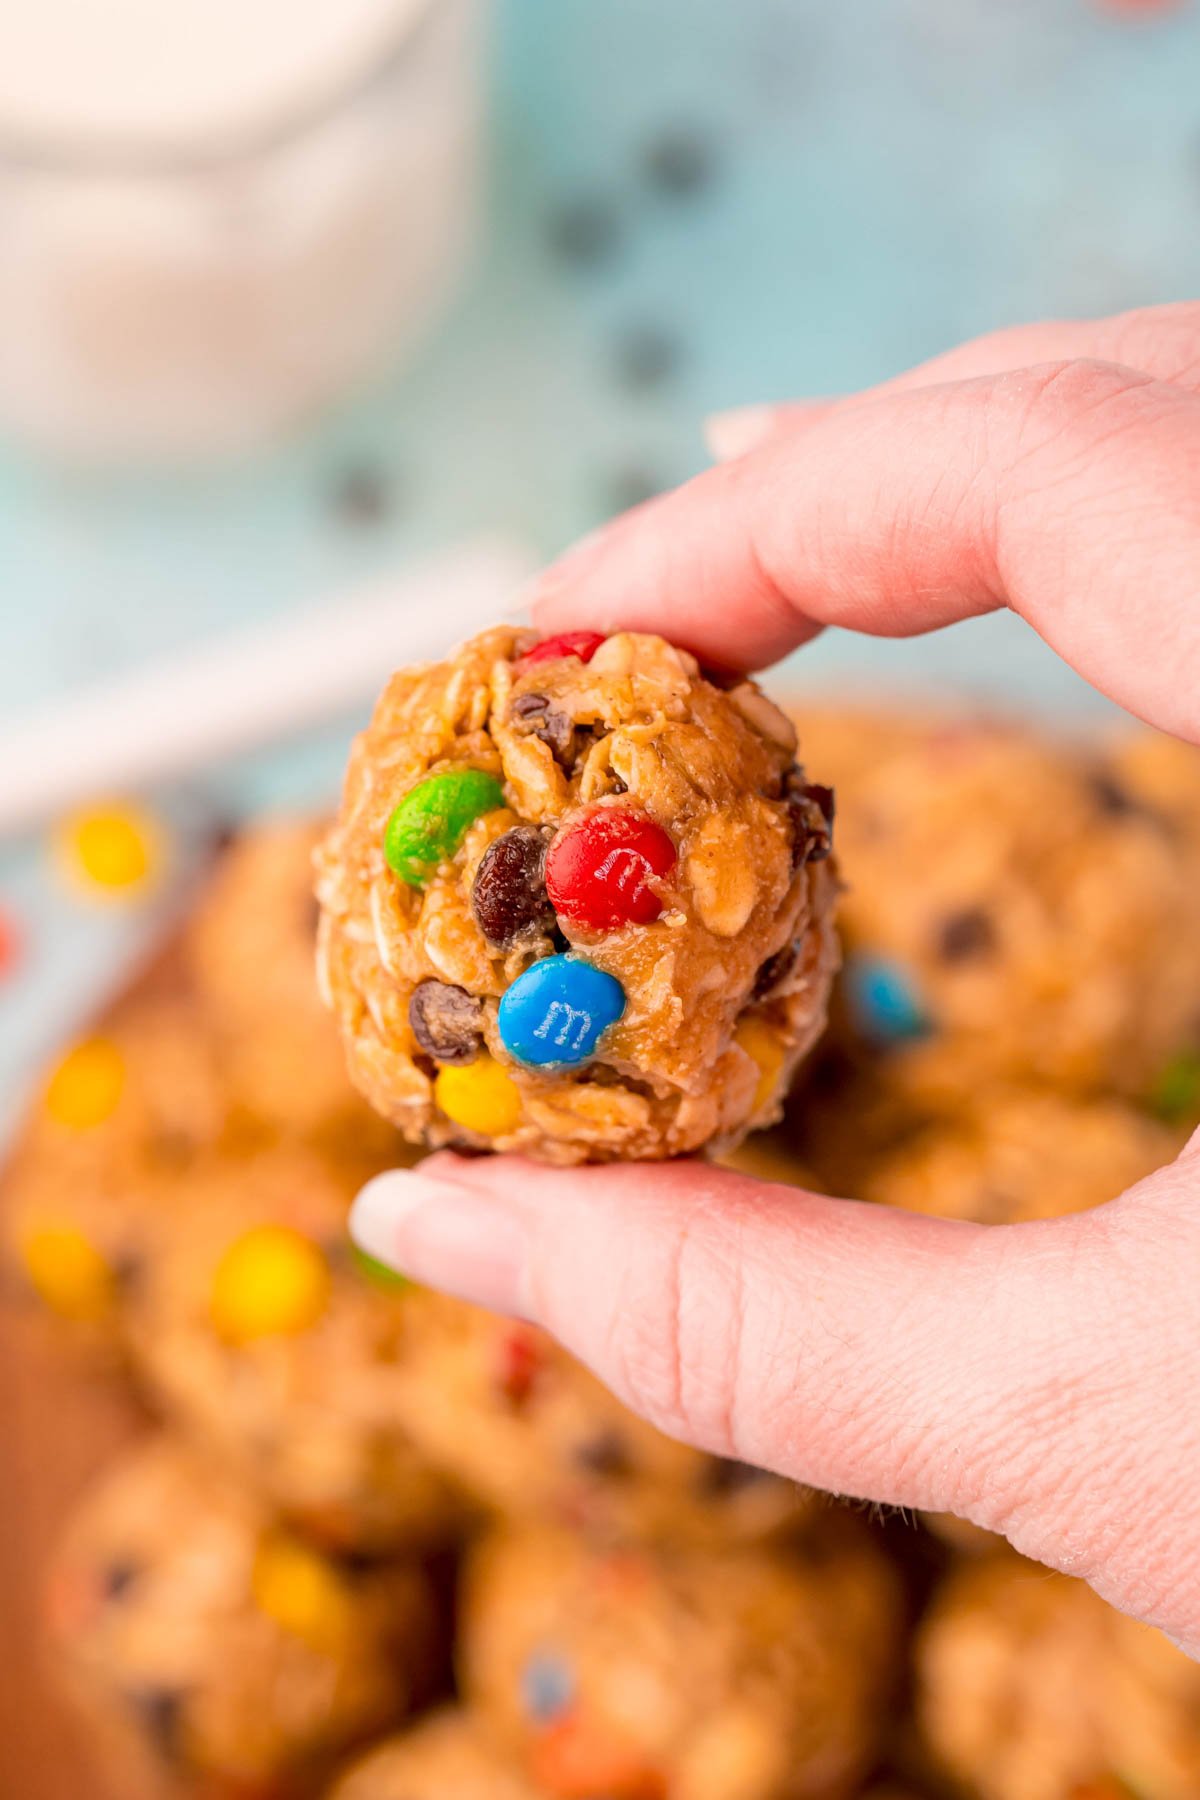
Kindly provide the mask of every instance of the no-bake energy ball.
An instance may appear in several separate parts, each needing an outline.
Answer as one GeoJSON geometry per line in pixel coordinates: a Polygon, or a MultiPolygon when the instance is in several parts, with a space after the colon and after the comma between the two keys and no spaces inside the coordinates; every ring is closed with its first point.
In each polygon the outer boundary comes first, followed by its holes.
{"type": "Polygon", "coordinates": [[[575,633],[547,641],[506,628],[482,634],[444,663],[395,675],[351,759],[340,818],[319,856],[320,973],[346,1039],[353,1078],[376,1107],[415,1141],[520,1151],[558,1162],[668,1156],[735,1142],[747,1128],[774,1119],[795,1064],[821,1031],[834,962],[831,796],[798,767],[794,728],[750,681],[725,690],[705,678],[692,656],[651,635],[575,633]]]}
{"type": "Polygon", "coordinates": [[[458,1530],[462,1510],[447,1484],[422,1458],[404,1427],[399,1396],[413,1344],[416,1290],[351,1247],[344,1227],[356,1175],[321,1159],[310,1149],[279,1147],[240,1160],[215,1158],[178,1190],[172,1234],[147,1272],[130,1308],[130,1344],[139,1372],[165,1411],[203,1452],[313,1539],[337,1549],[372,1552],[443,1542],[458,1530]]]}
{"type": "Polygon", "coordinates": [[[172,957],[142,979],[65,1052],[48,1073],[2,1176],[4,1229],[20,1279],[59,1317],[72,1323],[81,1342],[105,1348],[121,1338],[131,1297],[171,1224],[177,1181],[227,1130],[232,1097],[172,957]]]}
{"type": "Polygon", "coordinates": [[[982,1107],[965,1107],[952,1119],[923,1125],[901,1144],[881,1152],[867,1170],[859,1190],[862,1197],[933,1216],[991,1224],[1010,1224],[1058,1217],[1094,1208],[1112,1199],[1173,1158],[1182,1147],[1183,1134],[1118,1099],[1080,1100],[1030,1088],[992,1092],[982,1107]]]}
{"type": "Polygon", "coordinates": [[[600,1550],[577,1537],[547,1530],[503,1534],[481,1545],[466,1578],[460,1651],[464,1689],[502,1739],[518,1748],[537,1787],[560,1800],[600,1795],[623,1800],[845,1800],[873,1763],[887,1722],[887,1697],[897,1655],[894,1577],[872,1544],[831,1516],[827,1534],[783,1551],[600,1550]]]}
{"type": "Polygon", "coordinates": [[[304,817],[275,817],[255,824],[225,849],[184,936],[184,954],[193,974],[198,998],[241,1108],[269,1128],[382,1161],[395,1152],[393,1135],[362,1101],[348,1081],[338,1033],[321,1001],[314,977],[318,909],[313,895],[313,852],[324,831],[324,822],[304,817]]]}
{"type": "Polygon", "coordinates": [[[945,1770],[981,1800],[1188,1800],[1200,1790],[1200,1669],[1159,1633],[1109,1607],[1082,1582],[1059,1576],[1005,1552],[965,1566],[951,1578],[923,1628],[918,1647],[918,1709],[926,1738],[945,1770]]]}
{"type": "Polygon", "coordinates": [[[470,1711],[448,1707],[409,1731],[383,1742],[353,1765],[332,1790],[327,1800],[539,1800],[539,1794],[524,1778],[513,1755],[503,1752],[470,1711]]]}
{"type": "Polygon", "coordinates": [[[215,1796],[283,1795],[302,1771],[307,1783],[340,1750],[399,1721],[437,1675],[439,1626],[432,1594],[419,1568],[398,1564],[360,1569],[331,1562],[265,1518],[249,1498],[167,1443],[155,1443],[119,1465],[85,1501],[67,1534],[51,1577],[48,1606],[55,1645],[78,1701],[109,1745],[130,1765],[129,1794],[149,1792],[156,1776],[208,1777],[215,1796]]]}
{"type": "Polygon", "coordinates": [[[1115,776],[1110,759],[1006,724],[934,718],[921,733],[905,722],[874,726],[874,757],[845,757],[839,789],[839,859],[848,888],[839,913],[846,958],[835,1015],[842,1043],[877,1066],[889,1085],[916,1103],[939,1106],[995,1080],[1028,1080],[1080,1093],[1114,1091],[1149,1100],[1180,1057],[1200,1050],[1200,932],[1195,927],[1195,863],[1165,812],[1115,776]]]}

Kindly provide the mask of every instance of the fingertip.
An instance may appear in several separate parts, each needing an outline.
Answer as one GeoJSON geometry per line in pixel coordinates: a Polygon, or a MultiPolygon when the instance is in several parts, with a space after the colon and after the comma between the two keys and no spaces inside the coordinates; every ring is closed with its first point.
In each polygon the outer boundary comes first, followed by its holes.
{"type": "Polygon", "coordinates": [[[348,1221],[349,1234],[356,1246],[367,1255],[391,1268],[398,1270],[396,1238],[397,1222],[403,1211],[405,1202],[402,1180],[407,1171],[388,1171],[372,1178],[359,1192],[352,1205],[348,1221]]]}
{"type": "Polygon", "coordinates": [[[415,1169],[389,1171],[372,1179],[357,1195],[349,1220],[350,1235],[361,1250],[389,1268],[421,1283],[501,1313],[527,1313],[528,1232],[517,1209],[505,1203],[504,1190],[483,1193],[453,1178],[454,1158],[433,1159],[415,1169]]]}
{"type": "Polygon", "coordinates": [[[772,405],[758,404],[730,409],[710,415],[703,421],[702,430],[706,445],[715,461],[720,462],[732,460],[759,446],[772,435],[778,409],[772,405]]]}

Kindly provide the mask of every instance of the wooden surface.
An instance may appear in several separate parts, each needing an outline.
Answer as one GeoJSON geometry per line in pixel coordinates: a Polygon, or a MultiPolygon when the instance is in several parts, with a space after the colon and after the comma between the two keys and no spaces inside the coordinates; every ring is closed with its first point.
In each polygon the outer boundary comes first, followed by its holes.
{"type": "Polygon", "coordinates": [[[144,1427],[133,1403],[117,1383],[89,1371],[64,1349],[56,1329],[18,1300],[0,1297],[0,1441],[3,1445],[3,1480],[0,1490],[0,1796],[12,1800],[139,1800],[139,1796],[110,1788],[90,1751],[88,1737],[57,1693],[43,1645],[40,1624],[40,1593],[50,1548],[67,1509],[91,1476],[144,1427]]]}

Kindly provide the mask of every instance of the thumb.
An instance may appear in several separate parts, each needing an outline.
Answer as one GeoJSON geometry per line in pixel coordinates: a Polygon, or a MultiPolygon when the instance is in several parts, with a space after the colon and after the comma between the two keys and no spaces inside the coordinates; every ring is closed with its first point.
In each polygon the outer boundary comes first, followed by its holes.
{"type": "Polygon", "coordinates": [[[955,1510],[976,1499],[974,1470],[995,1402],[984,1375],[1013,1293],[1000,1277],[993,1238],[986,1231],[763,1183],[697,1162],[557,1170],[514,1159],[463,1160],[446,1155],[372,1182],[356,1205],[351,1227],[363,1248],[419,1279],[493,1308],[533,1318],[562,1340],[632,1407],[665,1431],[720,1454],[783,1471],[822,1488],[921,1507],[955,1510]]]}
{"type": "MultiPolygon", "coordinates": [[[[935,1220],[763,1183],[697,1162],[558,1170],[508,1158],[466,1160],[446,1155],[374,1180],[359,1198],[351,1226],[365,1250],[421,1281],[544,1324],[631,1406],[669,1434],[834,1492],[907,1507],[951,1511],[1008,1536],[1024,1552],[1089,1578],[1116,1603],[1200,1640],[1200,1577],[1181,1578],[1179,1500],[1179,1413],[1198,1371],[1179,1367],[1179,1336],[1163,1325],[1167,1302],[1130,1275],[1131,1235],[1120,1205],[1061,1219],[999,1229],[935,1220]],[[1158,1457],[1168,1512],[1155,1527],[1154,1489],[1158,1457]],[[1130,1542],[1130,1520],[1138,1519],[1145,1538],[1130,1542]]],[[[1186,1209],[1125,1204],[1139,1215],[1135,1254],[1154,1256],[1156,1239],[1182,1226],[1186,1209]]],[[[1169,1242],[1158,1251],[1162,1269],[1187,1265],[1195,1253],[1169,1242]]],[[[1180,1163],[1134,1192],[1176,1180],[1180,1163]]]]}

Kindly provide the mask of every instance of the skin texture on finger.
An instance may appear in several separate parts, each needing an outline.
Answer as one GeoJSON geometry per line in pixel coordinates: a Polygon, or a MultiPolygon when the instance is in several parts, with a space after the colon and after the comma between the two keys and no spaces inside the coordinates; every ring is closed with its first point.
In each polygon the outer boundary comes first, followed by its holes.
{"type": "Polygon", "coordinates": [[[442,1156],[376,1184],[365,1247],[417,1278],[543,1323],[634,1408],[670,1434],[844,1495],[958,1514],[1005,1535],[1023,1552],[1092,1582],[1108,1600],[1161,1626],[1194,1653],[1200,1649],[1200,1501],[1196,1496],[1200,1335],[1190,1273],[1200,1246],[1196,1161],[1186,1156],[1116,1205],[1066,1219],[999,1228],[955,1224],[796,1192],[695,1163],[559,1171],[503,1158],[468,1161],[442,1156]]]}
{"type": "Polygon", "coordinates": [[[1200,400],[1177,387],[1109,364],[1069,362],[895,394],[828,415],[818,424],[713,470],[619,520],[581,553],[550,570],[533,601],[535,621],[546,632],[574,626],[657,631],[724,668],[764,667],[825,625],[903,637],[1009,605],[1094,686],[1143,718],[1188,739],[1200,736],[1196,696],[1200,668],[1200,609],[1196,602],[1200,547],[1200,400]]]}
{"type": "Polygon", "coordinates": [[[837,409],[845,410],[888,395],[922,387],[998,374],[1058,361],[1087,360],[1114,363],[1200,394],[1200,302],[1182,302],[1131,311],[1097,320],[1053,320],[1005,328],[959,345],[871,388],[837,399],[821,399],[740,408],[705,420],[705,436],[714,458],[724,461],[745,454],[774,438],[817,422],[837,409]]]}

